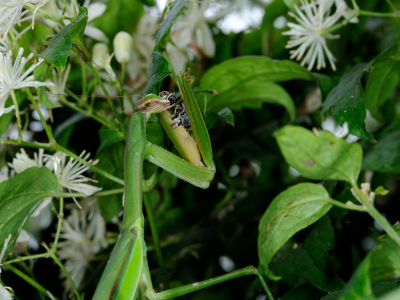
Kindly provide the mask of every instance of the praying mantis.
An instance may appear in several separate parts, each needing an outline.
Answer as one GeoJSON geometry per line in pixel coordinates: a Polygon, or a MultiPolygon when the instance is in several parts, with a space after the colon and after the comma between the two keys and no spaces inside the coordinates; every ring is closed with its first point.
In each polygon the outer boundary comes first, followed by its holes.
{"type": "Polygon", "coordinates": [[[156,165],[178,177],[198,187],[206,189],[213,178],[216,170],[212,154],[210,139],[200,110],[190,84],[185,74],[181,72],[177,77],[177,82],[193,131],[193,137],[181,126],[173,127],[174,122],[168,109],[172,106],[167,96],[163,93],[159,96],[152,94],[146,96],[143,100],[141,108],[131,116],[127,138],[127,144],[125,154],[125,170],[124,211],[122,231],[114,248],[94,295],[93,300],[114,299],[171,299],[234,278],[253,274],[258,276],[265,291],[272,300],[271,294],[262,276],[256,267],[251,266],[217,277],[157,293],[154,291],[147,260],[146,245],[144,238],[144,221],[142,207],[146,196],[143,193],[144,180],[143,175],[143,161],[146,160],[156,165]],[[146,111],[159,114],[160,122],[182,157],[181,158],[146,140],[146,111]]]}

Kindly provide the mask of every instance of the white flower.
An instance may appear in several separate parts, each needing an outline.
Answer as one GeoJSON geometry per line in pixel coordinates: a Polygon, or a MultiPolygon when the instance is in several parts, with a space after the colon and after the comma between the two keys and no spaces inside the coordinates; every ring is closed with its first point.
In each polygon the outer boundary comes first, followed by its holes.
{"type": "Polygon", "coordinates": [[[104,43],[99,43],[95,44],[92,50],[92,60],[98,67],[103,68],[105,67],[105,64],[106,56],[109,52],[107,45],[104,43]]]}
{"type": "Polygon", "coordinates": [[[310,3],[300,0],[301,5],[300,9],[296,4],[294,7],[296,11],[297,15],[290,12],[288,13],[299,23],[297,24],[290,22],[288,24],[290,30],[282,34],[289,35],[292,37],[285,48],[299,47],[295,50],[290,51],[291,55],[291,59],[295,58],[298,60],[302,59],[301,66],[308,65],[308,70],[311,70],[316,62],[318,70],[326,67],[324,53],[325,52],[332,69],[336,70],[335,62],[336,60],[326,45],[326,39],[334,39],[339,37],[325,32],[334,26],[337,21],[342,17],[347,7],[340,1],[333,15],[329,16],[330,9],[333,4],[332,0],[325,1],[321,0],[318,4],[313,1],[310,3]]]}
{"type": "MultiPolygon", "coordinates": [[[[60,237],[62,239],[57,246],[57,253],[59,258],[65,261],[65,267],[77,287],[79,287],[91,260],[101,249],[107,245],[104,242],[106,231],[105,223],[100,213],[100,211],[96,203],[92,198],[88,205],[84,205],[82,210],[73,209],[67,219],[63,221],[60,237]]],[[[69,286],[68,280],[65,285],[69,286]]]]}
{"type": "Polygon", "coordinates": [[[188,2],[185,13],[178,17],[171,29],[171,38],[176,47],[168,44],[168,49],[173,67],[176,72],[180,71],[184,71],[186,64],[188,54],[192,56],[200,56],[198,49],[200,49],[203,54],[208,57],[214,57],[216,49],[211,31],[204,16],[204,12],[208,7],[208,3],[204,2],[200,4],[196,2],[188,2]]]}
{"type": "MultiPolygon", "coordinates": [[[[3,300],[12,300],[13,298],[9,292],[7,291],[10,290],[12,291],[13,290],[9,287],[4,287],[1,283],[0,286],[0,299],[3,300]]],[[[11,239],[11,233],[6,240],[5,239],[4,245],[1,251],[0,256],[0,276],[2,272],[1,267],[1,263],[5,254],[5,252],[11,239]]]]}
{"type": "Polygon", "coordinates": [[[330,132],[339,138],[345,138],[347,135],[346,141],[349,143],[355,142],[359,139],[358,137],[351,134],[349,134],[349,127],[347,122],[344,123],[343,126],[344,127],[340,126],[332,116],[328,116],[325,121],[321,124],[322,129],[330,132]]]}
{"type": "MultiPolygon", "coordinates": [[[[94,180],[86,177],[81,174],[89,169],[89,168],[72,158],[71,157],[67,163],[66,158],[66,154],[62,152],[58,151],[52,158],[54,165],[54,172],[59,182],[62,186],[66,188],[70,191],[72,190],[77,192],[85,196],[89,196],[100,190],[102,189],[85,183],[86,182],[98,182],[94,180]]],[[[90,153],[85,155],[86,151],[83,151],[79,157],[85,160],[89,159],[90,153]]],[[[87,162],[91,164],[97,164],[98,160],[94,161],[90,160],[87,162]]],[[[79,205],[75,198],[74,200],[79,207],[79,205]]]]}
{"type": "Polygon", "coordinates": [[[133,39],[127,32],[120,31],[115,37],[113,41],[114,51],[116,60],[120,63],[127,62],[129,62],[131,56],[133,39]]]}
{"type": "Polygon", "coordinates": [[[26,63],[33,57],[33,52],[26,58],[22,57],[23,52],[24,52],[23,48],[20,48],[18,55],[13,64],[12,63],[12,54],[10,50],[6,55],[0,54],[0,116],[14,109],[14,105],[7,108],[3,108],[11,90],[15,89],[19,89],[27,87],[33,87],[37,88],[41,86],[54,86],[53,83],[46,82],[42,82],[34,81],[33,75],[28,76],[35,68],[43,62],[43,59],[40,58],[38,62],[30,66],[26,72],[22,73],[26,63]]]}
{"type": "Polygon", "coordinates": [[[3,166],[0,170],[0,183],[6,180],[7,180],[11,177],[9,173],[9,169],[8,166],[3,166]]]}
{"type": "MultiPolygon", "coordinates": [[[[19,24],[22,22],[32,18],[32,30],[34,26],[34,19],[36,11],[49,0],[3,0],[0,6],[0,24],[6,24],[0,33],[3,37],[2,40],[4,41],[10,29],[12,29],[15,24],[19,24]],[[36,8],[32,16],[33,17],[23,17],[29,12],[28,10],[22,11],[26,3],[31,3],[36,5],[36,8]]],[[[21,36],[25,32],[30,29],[30,25],[21,32],[17,34],[17,38],[21,36]]]]}

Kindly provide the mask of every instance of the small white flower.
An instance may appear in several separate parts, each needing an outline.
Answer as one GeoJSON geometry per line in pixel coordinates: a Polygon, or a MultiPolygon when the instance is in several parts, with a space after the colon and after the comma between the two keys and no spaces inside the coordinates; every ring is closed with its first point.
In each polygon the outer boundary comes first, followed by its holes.
{"type": "MultiPolygon", "coordinates": [[[[97,181],[86,177],[81,174],[89,169],[89,168],[72,158],[67,161],[65,153],[59,151],[52,157],[54,164],[54,172],[59,182],[62,186],[66,188],[70,191],[75,191],[85,196],[89,196],[102,189],[85,183],[86,182],[97,182],[97,181]]],[[[83,151],[79,157],[85,160],[89,159],[90,153],[87,153],[85,156],[86,151],[83,151]]],[[[97,164],[98,160],[94,161],[90,160],[87,162],[91,164],[97,164]]],[[[79,207],[79,205],[75,198],[74,200],[79,207]]]]}
{"type": "MultiPolygon", "coordinates": [[[[49,0],[3,0],[0,6],[0,24],[6,24],[6,26],[2,28],[2,31],[0,32],[0,36],[3,36],[2,40],[4,41],[10,29],[13,29],[13,26],[29,19],[32,18],[32,28],[33,30],[34,24],[34,19],[36,11],[49,0]],[[36,8],[32,16],[32,17],[25,17],[26,14],[29,13],[29,10],[22,11],[26,3],[31,3],[36,5],[36,8]]],[[[31,28],[30,25],[21,32],[17,34],[17,38],[21,36],[25,32],[31,28]]]]}
{"type": "Polygon", "coordinates": [[[120,63],[126,62],[130,62],[129,61],[131,57],[133,38],[126,32],[120,31],[115,37],[113,41],[114,51],[116,60],[120,63]]]}
{"type": "Polygon", "coordinates": [[[329,15],[330,9],[333,4],[332,0],[308,3],[303,0],[300,0],[301,7],[295,6],[296,14],[288,13],[299,23],[297,24],[291,22],[287,23],[291,30],[283,33],[283,35],[289,35],[292,37],[285,48],[299,47],[295,50],[292,49],[290,58],[298,60],[302,59],[301,66],[308,65],[308,70],[312,69],[315,63],[317,64],[317,69],[326,68],[324,52],[333,70],[336,70],[335,62],[336,60],[328,48],[326,43],[326,39],[334,39],[340,37],[337,35],[333,35],[329,33],[324,33],[335,25],[338,20],[344,15],[346,8],[345,4],[340,1],[333,15],[329,15]]]}
{"type": "Polygon", "coordinates": [[[33,52],[26,58],[21,56],[24,52],[23,48],[20,48],[18,54],[17,58],[15,60],[13,65],[12,62],[12,55],[11,50],[4,55],[0,53],[0,116],[14,109],[14,105],[7,108],[3,108],[11,90],[24,88],[27,87],[33,87],[37,88],[41,86],[54,86],[53,83],[46,82],[42,82],[34,81],[33,75],[27,76],[39,65],[44,61],[40,58],[38,62],[30,66],[23,74],[23,70],[27,62],[33,57],[33,52]]]}
{"type": "Polygon", "coordinates": [[[8,166],[3,166],[0,170],[0,183],[6,180],[7,180],[11,177],[9,173],[9,169],[8,166]]]}
{"type": "MultiPolygon", "coordinates": [[[[106,226],[96,202],[92,200],[80,210],[73,209],[67,219],[63,221],[60,237],[61,239],[57,246],[57,253],[59,258],[65,261],[65,267],[77,287],[79,287],[89,265],[90,261],[101,249],[101,248],[106,246],[105,242],[106,226]]],[[[67,281],[64,283],[69,287],[69,282],[67,281]]]]}

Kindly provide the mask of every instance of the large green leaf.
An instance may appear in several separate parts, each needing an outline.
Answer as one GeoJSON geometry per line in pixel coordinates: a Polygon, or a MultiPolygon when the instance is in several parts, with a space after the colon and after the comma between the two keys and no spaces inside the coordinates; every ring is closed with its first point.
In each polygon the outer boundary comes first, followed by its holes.
{"type": "Polygon", "coordinates": [[[365,124],[366,114],[366,109],[362,85],[361,84],[361,78],[365,72],[369,69],[372,63],[362,63],[356,65],[343,75],[338,85],[330,91],[325,102],[323,104],[322,114],[330,109],[337,122],[342,126],[346,121],[348,124],[350,133],[366,140],[373,141],[372,137],[366,130],[365,124]]]}
{"type": "Polygon", "coordinates": [[[388,127],[381,133],[380,138],[377,144],[375,144],[365,156],[363,162],[363,169],[386,173],[395,174],[400,174],[400,123],[396,123],[388,127]]]}
{"type": "MultiPolygon", "coordinates": [[[[384,235],[378,239],[378,246],[371,251],[370,277],[373,283],[381,282],[400,278],[400,246],[388,236],[384,235]]],[[[398,224],[393,227],[399,235],[400,233],[400,224],[398,224]]]]}
{"type": "Polygon", "coordinates": [[[339,296],[339,300],[374,300],[375,298],[373,295],[371,288],[371,283],[368,272],[370,265],[370,256],[367,256],[361,264],[353,275],[348,283],[342,291],[339,296]]]}
{"type": "Polygon", "coordinates": [[[74,21],[61,29],[54,38],[54,39],[44,52],[37,55],[44,59],[53,66],[60,72],[64,71],[67,61],[68,57],[73,45],[77,46],[87,59],[89,59],[90,55],[87,50],[84,39],[84,31],[86,27],[87,23],[88,16],[87,12],[87,8],[80,6],[78,15],[74,21]]]}
{"type": "Polygon", "coordinates": [[[273,257],[285,242],[297,232],[313,223],[323,216],[324,214],[328,212],[332,205],[325,201],[329,199],[329,195],[323,186],[310,183],[301,183],[286,190],[277,196],[272,202],[264,214],[259,224],[258,251],[259,257],[261,264],[267,267],[273,257]]]}
{"type": "Polygon", "coordinates": [[[320,300],[321,298],[325,293],[309,284],[305,284],[294,288],[284,295],[280,300],[320,300]]]}
{"type": "Polygon", "coordinates": [[[288,253],[279,253],[279,256],[271,262],[271,270],[276,274],[282,277],[285,283],[296,286],[300,282],[308,282],[320,290],[327,292],[333,292],[341,289],[344,285],[343,281],[336,274],[331,265],[328,251],[333,250],[335,243],[335,238],[332,226],[328,217],[324,216],[312,226],[312,230],[308,235],[303,244],[292,250],[288,253]]]}
{"type": "Polygon", "coordinates": [[[236,85],[236,87],[222,93],[218,97],[207,103],[207,109],[219,111],[218,110],[227,107],[235,110],[239,110],[243,107],[254,108],[261,108],[263,103],[268,103],[280,105],[284,107],[288,111],[291,121],[294,121],[296,114],[296,109],[293,101],[290,95],[280,85],[273,82],[266,81],[259,77],[254,77],[236,85]]]}
{"type": "Polygon", "coordinates": [[[170,29],[175,19],[188,0],[175,0],[172,8],[168,13],[164,20],[163,21],[157,34],[156,39],[155,47],[157,48],[158,45],[170,29]]]}
{"type": "Polygon", "coordinates": [[[152,53],[152,58],[150,67],[147,80],[147,84],[145,90],[145,94],[149,93],[153,86],[166,77],[170,74],[172,70],[170,65],[164,56],[158,52],[156,52],[156,51],[152,53]]]}
{"type": "Polygon", "coordinates": [[[288,125],[275,132],[278,144],[287,163],[298,171],[304,176],[311,179],[320,180],[332,179],[333,180],[342,180],[354,183],[356,182],[361,169],[362,149],[360,145],[356,143],[347,143],[346,141],[336,137],[329,132],[323,131],[317,136],[311,131],[301,127],[288,125]]]}
{"type": "MultiPolygon", "coordinates": [[[[207,107],[212,108],[217,107],[221,109],[230,106],[226,105],[219,105],[219,101],[225,102],[229,102],[228,96],[223,95],[228,93],[231,95],[238,94],[242,106],[244,102],[245,93],[250,93],[250,97],[258,98],[259,102],[263,96],[257,85],[269,81],[278,82],[296,79],[313,80],[311,73],[296,63],[291,61],[275,61],[266,57],[256,56],[245,56],[237,58],[229,59],[213,67],[205,73],[200,82],[201,87],[205,89],[212,89],[217,90],[220,96],[208,95],[207,107]],[[247,91],[241,92],[242,88],[247,91]],[[257,90],[251,91],[252,88],[257,90]]],[[[275,98],[267,91],[264,98],[268,99],[275,98]]],[[[236,105],[236,109],[241,107],[236,105]]],[[[266,101],[271,102],[272,100],[266,101]]]]}
{"type": "Polygon", "coordinates": [[[30,215],[43,199],[52,195],[60,192],[60,188],[56,176],[46,167],[39,168],[35,167],[31,167],[20,173],[10,179],[5,181],[0,184],[0,241],[3,243],[10,233],[12,237],[6,253],[10,252],[17,238],[20,231],[30,215]]]}
{"type": "Polygon", "coordinates": [[[379,119],[379,110],[381,106],[385,103],[391,93],[397,86],[400,78],[400,62],[390,60],[386,60],[375,64],[368,78],[368,81],[366,86],[365,95],[366,105],[371,114],[375,119],[379,119]]]}

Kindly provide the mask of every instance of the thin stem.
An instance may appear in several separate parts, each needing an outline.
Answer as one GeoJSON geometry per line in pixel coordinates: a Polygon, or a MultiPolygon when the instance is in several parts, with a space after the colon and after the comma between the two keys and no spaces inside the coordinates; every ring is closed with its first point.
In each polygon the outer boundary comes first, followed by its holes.
{"type": "Polygon", "coordinates": [[[200,89],[198,90],[193,90],[193,93],[196,94],[206,93],[211,94],[217,96],[219,95],[217,91],[216,90],[208,89],[200,89]]]}
{"type": "Polygon", "coordinates": [[[53,150],[54,148],[53,146],[48,143],[42,143],[34,142],[32,143],[23,141],[19,141],[15,139],[8,138],[7,140],[1,139],[0,140],[0,145],[6,144],[10,145],[14,145],[25,146],[40,149],[49,150],[53,150]]]}
{"type": "Polygon", "coordinates": [[[26,88],[25,91],[27,93],[30,100],[34,106],[40,118],[46,132],[50,144],[54,144],[54,140],[51,129],[48,125],[42,114],[40,109],[38,105],[34,99],[32,94],[29,88],[26,88]]]}
{"type": "Polygon", "coordinates": [[[76,0],[71,0],[71,3],[73,7],[74,17],[75,19],[77,16],[77,9],[76,0]]]}
{"type": "MultiPolygon", "coordinates": [[[[147,214],[154,243],[158,264],[159,264],[160,268],[164,269],[165,268],[164,259],[162,253],[159,237],[156,226],[154,213],[152,205],[147,193],[143,193],[143,199],[147,214]]],[[[166,289],[169,289],[169,285],[166,274],[162,272],[162,278],[164,285],[166,289]]]]}
{"type": "Polygon", "coordinates": [[[58,242],[60,235],[62,223],[63,218],[64,214],[63,211],[64,205],[64,201],[63,197],[60,197],[59,202],[60,200],[59,207],[59,211],[57,215],[58,219],[58,221],[56,233],[53,245],[51,249],[51,250],[55,252],[57,247],[58,242]]]}
{"type": "Polygon", "coordinates": [[[82,86],[82,94],[84,97],[84,101],[85,103],[87,99],[86,95],[87,95],[86,87],[87,85],[86,72],[85,63],[82,59],[81,62],[81,68],[82,86]]]}
{"type": "Polygon", "coordinates": [[[71,277],[61,262],[57,257],[52,250],[50,250],[48,246],[44,243],[42,243],[42,246],[47,250],[50,255],[51,258],[53,259],[63,272],[71,285],[71,286],[75,293],[77,300],[82,300],[82,299],[71,277]]]}
{"type": "Polygon", "coordinates": [[[380,17],[394,17],[396,18],[400,16],[396,13],[390,13],[378,12],[374,12],[359,10],[359,15],[369,16],[380,17]]]}
{"type": "Polygon", "coordinates": [[[15,267],[11,265],[9,265],[8,268],[10,270],[18,276],[34,287],[39,291],[46,296],[51,299],[59,299],[56,297],[47,290],[37,282],[31,278],[15,267]]]}
{"type": "Polygon", "coordinates": [[[233,272],[220,276],[191,284],[186,285],[151,295],[148,296],[149,299],[170,299],[203,289],[228,280],[249,275],[255,275],[259,278],[264,289],[269,299],[270,300],[274,300],[274,299],[267,285],[262,277],[259,273],[258,269],[252,266],[250,266],[245,268],[237,270],[233,272]]]}
{"type": "MultiPolygon", "coordinates": [[[[122,188],[118,189],[115,189],[106,191],[102,191],[94,194],[91,196],[95,197],[106,196],[115,194],[119,194],[124,192],[124,189],[122,188]]],[[[83,195],[78,193],[54,193],[56,194],[51,194],[52,197],[56,197],[56,198],[60,197],[69,198],[85,198],[87,197],[83,195]]]]}
{"type": "Polygon", "coordinates": [[[368,210],[363,206],[361,206],[353,204],[346,204],[336,200],[332,199],[326,199],[328,198],[324,199],[321,201],[327,202],[334,205],[345,209],[358,211],[362,212],[366,212],[368,210]]]}
{"type": "Polygon", "coordinates": [[[173,68],[169,55],[166,49],[164,50],[166,51],[163,51],[165,59],[166,58],[169,63],[171,67],[172,71],[171,73],[174,80],[177,85],[178,83],[178,79],[173,68]]]}
{"type": "Polygon", "coordinates": [[[120,90],[120,95],[118,96],[122,96],[119,99],[121,107],[121,112],[123,112],[125,111],[124,106],[124,86],[123,86],[125,81],[126,67],[126,62],[124,61],[122,61],[121,68],[121,73],[120,90]]]}
{"type": "MultiPolygon", "coordinates": [[[[39,8],[36,13],[41,16],[47,19],[49,19],[55,22],[59,23],[64,19],[72,20],[74,18],[69,18],[69,17],[56,14],[45,10],[41,8],[39,8]]],[[[36,8],[32,3],[25,3],[24,6],[24,8],[28,9],[29,11],[34,12],[36,8]]]]}
{"type": "Polygon", "coordinates": [[[393,240],[400,246],[400,237],[399,235],[388,222],[381,214],[377,211],[372,202],[369,201],[359,188],[356,183],[352,183],[352,186],[354,190],[356,195],[358,196],[357,199],[363,204],[367,211],[378,223],[393,240]]]}
{"type": "Polygon", "coordinates": [[[119,126],[120,127],[125,139],[126,139],[127,133],[126,135],[126,130],[118,113],[116,110],[116,109],[103,83],[95,69],[90,61],[86,61],[87,64],[94,75],[98,83],[102,89],[114,114],[114,115],[119,126]]]}
{"type": "Polygon", "coordinates": [[[21,142],[22,140],[21,127],[22,129],[21,123],[19,109],[18,103],[13,89],[11,89],[10,93],[13,101],[14,107],[15,105],[15,111],[17,124],[18,132],[18,142],[21,142]]]}
{"type": "Polygon", "coordinates": [[[56,144],[56,149],[61,151],[65,153],[69,156],[80,162],[84,165],[88,167],[94,171],[107,178],[122,185],[124,185],[124,180],[120,179],[109,173],[89,163],[85,160],[68,150],[64,148],[58,144],[56,144]]]}
{"type": "Polygon", "coordinates": [[[214,216],[222,207],[226,205],[226,204],[232,197],[233,193],[233,189],[229,189],[222,200],[217,204],[211,213],[211,216],[214,216]]]}
{"type": "Polygon", "coordinates": [[[34,255],[18,257],[14,259],[3,262],[2,261],[2,265],[11,265],[11,264],[24,261],[29,260],[41,258],[47,258],[50,256],[48,252],[34,255]]]}

